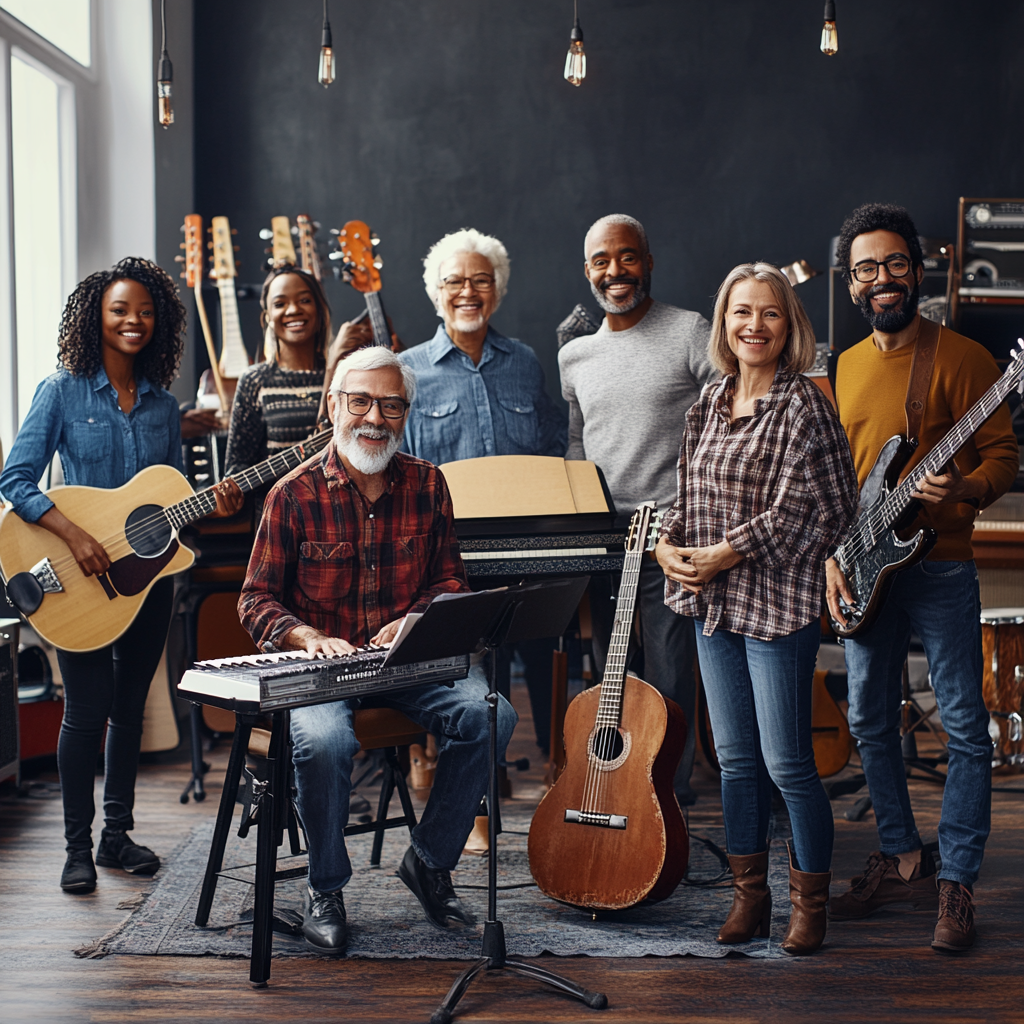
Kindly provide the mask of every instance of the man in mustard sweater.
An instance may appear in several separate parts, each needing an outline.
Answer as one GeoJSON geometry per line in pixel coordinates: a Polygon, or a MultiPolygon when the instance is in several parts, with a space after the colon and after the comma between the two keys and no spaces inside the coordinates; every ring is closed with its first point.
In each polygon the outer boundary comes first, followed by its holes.
{"type": "MultiPolygon", "coordinates": [[[[1005,403],[977,432],[941,475],[928,474],[915,495],[922,506],[915,528],[925,525],[936,531],[939,539],[925,561],[899,573],[875,623],[845,645],[849,685],[849,724],[858,745],[875,812],[881,850],[870,856],[864,874],[852,880],[850,889],[830,902],[832,920],[864,918],[882,906],[899,903],[940,906],[931,946],[940,952],[969,949],[975,934],[972,894],[990,829],[991,755],[987,712],[983,702],[979,584],[971,544],[974,516],[1008,489],[1018,473],[1018,449],[1005,403]],[[948,736],[949,765],[938,832],[941,867],[937,876],[931,856],[924,853],[911,808],[901,750],[900,717],[902,670],[912,631],[923,641],[941,719],[948,736]]],[[[841,355],[838,365],[836,394],[841,420],[849,439],[861,486],[887,439],[907,432],[905,402],[921,319],[917,307],[924,262],[917,232],[906,209],[871,203],[854,211],[843,226],[836,255],[846,271],[851,296],[873,328],[873,334],[841,355]]],[[[1000,376],[995,361],[982,346],[943,327],[940,335],[919,433],[920,444],[902,475],[912,469],[1000,376]]],[[[856,600],[834,559],[828,562],[827,599],[831,613],[844,622],[839,597],[852,604],[856,600]]]]}

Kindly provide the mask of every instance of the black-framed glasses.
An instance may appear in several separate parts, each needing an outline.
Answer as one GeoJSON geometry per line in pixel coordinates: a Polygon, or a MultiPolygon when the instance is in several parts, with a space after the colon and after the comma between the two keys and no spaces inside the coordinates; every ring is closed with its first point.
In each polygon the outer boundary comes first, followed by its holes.
{"type": "Polygon", "coordinates": [[[483,293],[491,291],[495,284],[495,277],[485,274],[478,274],[470,277],[448,276],[440,282],[449,295],[457,295],[463,290],[467,280],[475,291],[483,293]]]}
{"type": "Polygon", "coordinates": [[[868,283],[877,279],[880,267],[885,267],[892,278],[902,278],[910,272],[912,264],[909,256],[897,255],[881,262],[869,261],[862,261],[852,268],[852,275],[858,282],[868,283]]]}
{"type": "Polygon", "coordinates": [[[365,415],[369,413],[373,405],[377,404],[383,417],[387,419],[399,419],[403,417],[411,404],[405,400],[394,396],[382,398],[373,397],[360,393],[352,393],[344,391],[338,393],[346,395],[347,411],[353,415],[365,415]]]}

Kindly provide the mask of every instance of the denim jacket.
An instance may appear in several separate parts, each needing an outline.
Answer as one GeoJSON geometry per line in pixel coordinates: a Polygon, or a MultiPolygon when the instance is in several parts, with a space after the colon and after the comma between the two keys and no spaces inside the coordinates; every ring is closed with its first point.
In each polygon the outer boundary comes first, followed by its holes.
{"type": "Polygon", "coordinates": [[[479,366],[452,343],[442,323],[431,340],[401,354],[399,358],[417,372],[417,391],[405,429],[404,451],[438,465],[456,460],[495,455],[541,455],[563,457],[568,443],[566,417],[547,395],[543,371],[533,349],[517,340],[504,337],[491,328],[486,336],[479,366]]]}
{"type": "Polygon", "coordinates": [[[35,522],[54,505],[37,486],[56,450],[60,456],[66,484],[113,488],[124,485],[141,470],[151,465],[167,464],[183,472],[179,409],[171,393],[141,377],[133,409],[126,415],[119,406],[117,395],[102,366],[92,378],[77,376],[63,369],[40,382],[0,477],[0,492],[24,521],[35,522]]]}

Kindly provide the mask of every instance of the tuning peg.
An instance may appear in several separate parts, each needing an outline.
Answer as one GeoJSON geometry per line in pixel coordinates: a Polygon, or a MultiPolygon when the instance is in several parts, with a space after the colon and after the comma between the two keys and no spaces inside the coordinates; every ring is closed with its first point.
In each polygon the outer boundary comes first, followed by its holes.
{"type": "Polygon", "coordinates": [[[378,255],[373,261],[373,267],[378,270],[382,269],[383,264],[382,260],[378,255]]]}
{"type": "Polygon", "coordinates": [[[183,223],[184,224],[180,225],[179,230],[182,234],[185,234],[187,229],[185,224],[183,223]]]}
{"type": "Polygon", "coordinates": [[[332,235],[337,236],[341,233],[339,228],[331,228],[329,232],[332,235]]]}
{"type": "Polygon", "coordinates": [[[232,235],[236,235],[238,232],[237,228],[232,228],[231,227],[230,232],[232,235]]]}
{"type": "Polygon", "coordinates": [[[174,258],[175,262],[184,263],[185,263],[185,257],[182,255],[176,255],[174,258]]]}
{"type": "Polygon", "coordinates": [[[315,220],[311,222],[313,227],[314,231],[319,231],[321,224],[321,223],[315,220]]]}
{"type": "Polygon", "coordinates": [[[298,225],[292,225],[290,229],[292,235],[297,237],[299,233],[298,225]]]}
{"type": "Polygon", "coordinates": [[[186,243],[184,242],[180,243],[179,244],[179,248],[184,249],[186,248],[186,243]]]}
{"type": "Polygon", "coordinates": [[[235,253],[240,251],[240,246],[234,245],[233,244],[232,249],[235,253]]]}
{"type": "Polygon", "coordinates": [[[210,241],[208,243],[207,241],[207,246],[210,250],[214,249],[214,242],[210,241]]]}
{"type": "Polygon", "coordinates": [[[340,250],[336,250],[332,251],[328,254],[328,259],[332,261],[343,260],[345,255],[340,250]]]}
{"type": "Polygon", "coordinates": [[[186,279],[187,275],[185,272],[183,272],[179,274],[179,278],[184,279],[186,279]]]}
{"type": "Polygon", "coordinates": [[[264,240],[269,240],[273,238],[273,231],[268,228],[262,228],[259,232],[259,237],[264,240]]]}
{"type": "Polygon", "coordinates": [[[370,244],[375,247],[380,244],[380,238],[373,232],[370,239],[370,244]]]}

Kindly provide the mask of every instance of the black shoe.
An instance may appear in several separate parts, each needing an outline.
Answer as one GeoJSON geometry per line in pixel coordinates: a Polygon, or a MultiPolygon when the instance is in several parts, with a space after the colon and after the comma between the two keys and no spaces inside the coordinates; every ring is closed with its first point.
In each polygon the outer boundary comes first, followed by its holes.
{"type": "Polygon", "coordinates": [[[468,925],[475,924],[475,919],[463,906],[455,894],[449,871],[428,868],[410,845],[397,872],[400,878],[416,896],[426,913],[429,922],[439,928],[444,929],[448,928],[448,919],[468,925]]]}
{"type": "Polygon", "coordinates": [[[68,852],[66,862],[62,873],[60,885],[63,891],[76,894],[87,894],[93,892],[96,886],[97,876],[93,862],[91,850],[73,850],[68,852]]]}
{"type": "Polygon", "coordinates": [[[109,830],[105,828],[102,833],[96,857],[96,864],[106,867],[120,868],[130,874],[152,875],[160,868],[160,862],[158,856],[146,847],[135,844],[128,836],[126,832],[109,830]]]}
{"type": "Polygon", "coordinates": [[[347,946],[347,921],[342,890],[328,893],[319,891],[307,886],[307,898],[303,916],[302,929],[307,947],[315,952],[325,956],[343,956],[347,946]]]}

